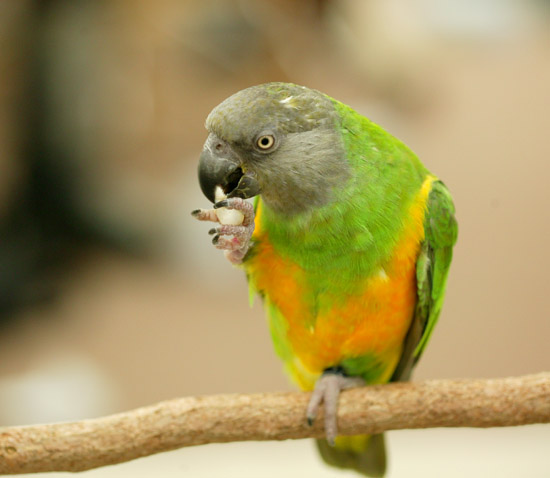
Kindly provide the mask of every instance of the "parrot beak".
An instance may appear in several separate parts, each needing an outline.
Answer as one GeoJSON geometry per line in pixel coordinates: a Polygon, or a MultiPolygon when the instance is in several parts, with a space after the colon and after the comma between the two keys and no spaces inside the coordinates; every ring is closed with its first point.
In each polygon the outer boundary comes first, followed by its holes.
{"type": "Polygon", "coordinates": [[[245,199],[253,197],[260,193],[260,188],[256,179],[251,175],[243,172],[240,159],[230,147],[224,142],[216,139],[216,145],[209,137],[200,156],[198,171],[199,183],[203,193],[213,204],[215,201],[215,191],[217,186],[221,187],[228,198],[237,197],[245,199]]]}

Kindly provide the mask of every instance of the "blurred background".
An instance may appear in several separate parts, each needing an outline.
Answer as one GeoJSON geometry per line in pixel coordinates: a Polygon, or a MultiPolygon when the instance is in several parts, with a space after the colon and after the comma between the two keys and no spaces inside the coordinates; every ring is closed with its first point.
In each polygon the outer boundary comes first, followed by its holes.
{"type": "MultiPolygon", "coordinates": [[[[194,222],[189,211],[209,204],[199,190],[195,167],[206,135],[203,120],[214,106],[239,89],[268,81],[289,81],[318,89],[350,105],[407,143],[433,172],[445,180],[455,199],[460,229],[443,315],[414,378],[497,377],[550,370],[550,276],[550,188],[550,3],[540,0],[174,0],[144,1],[4,0],[0,1],[0,427],[99,416],[179,396],[233,392],[291,390],[273,351],[259,300],[249,309],[245,279],[210,243],[207,224],[194,222]]],[[[443,430],[390,432],[390,476],[550,476],[550,464],[544,459],[550,440],[550,427],[536,426],[513,430],[443,430]]],[[[191,476],[353,476],[323,467],[309,440],[281,443],[216,445],[178,451],[90,472],[94,476],[171,476],[185,472],[191,476]]]]}

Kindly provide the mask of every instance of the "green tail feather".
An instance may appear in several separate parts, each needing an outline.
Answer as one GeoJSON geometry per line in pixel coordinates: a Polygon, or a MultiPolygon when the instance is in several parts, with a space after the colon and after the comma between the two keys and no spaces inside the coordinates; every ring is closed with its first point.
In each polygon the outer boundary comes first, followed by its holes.
{"type": "Polygon", "coordinates": [[[371,435],[373,436],[363,435],[348,437],[337,437],[335,447],[330,446],[326,440],[317,440],[317,446],[324,461],[328,464],[335,467],[352,469],[367,476],[374,477],[383,477],[386,470],[386,456],[384,438],[383,434],[371,435]]]}

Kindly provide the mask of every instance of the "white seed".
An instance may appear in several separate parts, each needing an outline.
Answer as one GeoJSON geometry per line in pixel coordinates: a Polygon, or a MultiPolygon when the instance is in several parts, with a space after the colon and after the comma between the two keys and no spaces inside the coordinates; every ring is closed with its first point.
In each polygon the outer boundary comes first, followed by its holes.
{"type": "MultiPolygon", "coordinates": [[[[241,225],[244,219],[244,215],[239,211],[232,209],[228,209],[224,207],[216,209],[216,214],[221,225],[241,225]]],[[[220,186],[217,186],[215,192],[215,201],[218,202],[223,200],[227,198],[220,186]]]]}

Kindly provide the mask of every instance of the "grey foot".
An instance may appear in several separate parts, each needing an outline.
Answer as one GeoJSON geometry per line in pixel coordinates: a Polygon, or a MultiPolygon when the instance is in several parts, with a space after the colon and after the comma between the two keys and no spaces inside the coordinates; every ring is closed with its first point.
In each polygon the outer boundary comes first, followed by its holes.
{"type": "Polygon", "coordinates": [[[338,433],[337,424],[338,399],[341,391],[346,389],[358,387],[365,385],[364,379],[357,377],[351,377],[345,376],[341,368],[336,367],[325,370],[322,375],[317,381],[309,402],[307,409],[307,420],[309,425],[312,425],[317,415],[321,403],[324,403],[325,415],[325,428],[326,438],[329,444],[333,446],[338,433]]]}
{"type": "Polygon", "coordinates": [[[223,207],[240,211],[244,217],[241,225],[220,225],[213,228],[208,233],[213,236],[212,243],[219,249],[224,250],[228,260],[234,264],[240,264],[248,251],[255,225],[254,219],[255,217],[253,205],[246,201],[240,198],[229,198],[214,204],[214,209],[205,210],[201,209],[194,210],[191,214],[199,220],[206,221],[219,222],[216,209],[223,207]]]}

